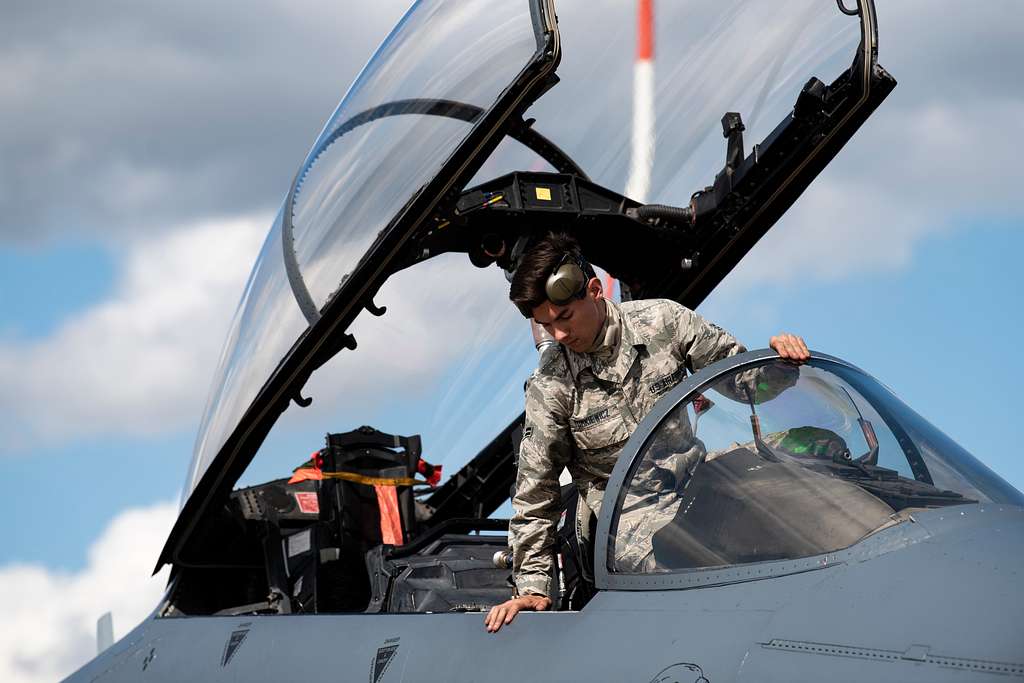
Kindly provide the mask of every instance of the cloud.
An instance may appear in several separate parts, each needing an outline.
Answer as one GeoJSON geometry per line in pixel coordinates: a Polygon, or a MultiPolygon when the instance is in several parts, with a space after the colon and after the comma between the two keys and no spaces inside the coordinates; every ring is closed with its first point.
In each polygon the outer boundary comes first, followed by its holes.
{"type": "Polygon", "coordinates": [[[114,518],[89,550],[87,566],[77,573],[54,571],[40,565],[14,564],[0,567],[0,596],[5,606],[5,617],[0,623],[0,679],[8,683],[46,683],[63,678],[96,655],[96,620],[107,611],[113,612],[115,639],[124,635],[155,608],[163,592],[167,578],[166,570],[154,577],[150,576],[153,562],[177,515],[177,505],[167,502],[125,511],[114,518]]]}
{"type": "Polygon", "coordinates": [[[47,0],[6,5],[0,32],[0,159],[0,241],[36,241],[71,233],[115,240],[140,228],[163,229],[217,215],[272,211],[280,200],[305,151],[363,63],[409,4],[404,0],[364,3],[263,3],[256,12],[248,2],[229,0],[213,4],[189,0],[165,6],[121,0],[102,0],[81,7],[47,0]]]}
{"type": "Polygon", "coordinates": [[[993,141],[991,120],[1000,120],[1000,139],[1024,139],[1024,100],[993,99],[980,103],[927,102],[886,112],[884,103],[876,121],[870,122],[779,222],[746,257],[723,284],[725,297],[739,296],[762,283],[783,284],[836,281],[856,275],[903,268],[912,261],[918,241],[962,228],[977,218],[1019,216],[1024,212],[1024,203],[1014,175],[1000,170],[1014,167],[1015,148],[993,141]]]}
{"type": "MultiPolygon", "coordinates": [[[[226,332],[248,271],[257,254],[269,216],[200,223],[131,244],[124,253],[111,297],[68,319],[47,338],[26,340],[0,338],[0,424],[6,437],[0,451],[17,452],[31,444],[62,443],[72,438],[164,435],[194,428],[199,421],[226,332]]],[[[360,348],[342,353],[314,377],[306,391],[318,398],[313,409],[300,414],[319,420],[337,410],[378,409],[392,400],[395,386],[402,386],[405,397],[414,395],[461,367],[461,380],[440,392],[470,391],[478,382],[466,371],[500,367],[520,379],[528,373],[533,354],[527,326],[506,299],[508,284],[496,268],[474,269],[463,254],[452,254],[420,264],[393,277],[376,297],[389,311],[382,319],[363,314],[352,328],[360,348]],[[521,345],[506,349],[508,337],[521,337],[521,345]]],[[[246,384],[250,393],[257,391],[279,359],[254,352],[230,375],[246,384]]],[[[303,327],[288,327],[281,312],[270,314],[270,326],[251,328],[255,345],[264,345],[280,329],[288,337],[274,347],[285,353],[303,327]]],[[[296,308],[286,285],[278,293],[281,311],[296,308]]],[[[279,248],[270,247],[270,257],[279,257],[279,248]]],[[[432,401],[444,401],[444,395],[433,395],[432,401]]],[[[251,395],[237,407],[244,410],[251,395]]]]}
{"type": "Polygon", "coordinates": [[[465,254],[451,254],[414,267],[390,280],[377,297],[389,310],[382,319],[363,315],[352,328],[360,346],[353,352],[343,351],[310,380],[308,389],[317,407],[304,413],[318,425],[335,424],[341,415],[393,413],[401,400],[415,405],[415,417],[406,416],[407,424],[434,436],[431,446],[443,443],[449,452],[458,450],[460,437],[485,424],[491,426],[490,437],[522,408],[522,383],[537,364],[529,326],[508,300],[508,283],[497,268],[478,269],[470,265],[465,254]]]}
{"type": "Polygon", "coordinates": [[[230,316],[269,220],[266,216],[199,223],[127,246],[115,291],[109,299],[66,320],[50,337],[34,341],[0,340],[0,400],[6,448],[18,449],[28,443],[86,435],[121,434],[144,435],[170,432],[197,420],[230,316]]]}
{"type": "Polygon", "coordinates": [[[869,273],[903,268],[913,260],[917,244],[924,239],[964,228],[978,218],[1021,216],[1024,204],[1013,169],[1017,164],[1014,140],[1024,139],[1024,85],[1019,80],[994,77],[993,65],[1024,60],[1024,14],[1019,3],[1003,2],[986,3],[984,8],[947,8],[943,13],[920,1],[880,7],[880,62],[900,84],[777,226],[755,247],[724,284],[727,296],[741,295],[761,283],[832,281],[869,273]],[[919,30],[923,17],[927,17],[928,31],[919,30]]]}

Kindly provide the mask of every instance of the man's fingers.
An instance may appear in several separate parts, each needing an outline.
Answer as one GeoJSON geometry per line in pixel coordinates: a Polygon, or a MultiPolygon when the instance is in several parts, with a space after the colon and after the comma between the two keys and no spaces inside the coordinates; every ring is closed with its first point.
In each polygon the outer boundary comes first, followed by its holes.
{"type": "Polygon", "coordinates": [[[501,606],[494,606],[489,612],[485,620],[486,630],[489,632],[494,632],[499,628],[503,620],[503,614],[504,608],[501,606]]]}
{"type": "Polygon", "coordinates": [[[801,337],[794,335],[789,335],[788,341],[791,351],[790,351],[792,360],[804,361],[808,359],[810,354],[804,341],[801,337]]]}
{"type": "Polygon", "coordinates": [[[779,355],[783,359],[799,361],[805,361],[809,359],[810,354],[804,341],[800,336],[783,333],[779,335],[773,336],[770,340],[770,345],[779,355]]]}
{"type": "Polygon", "coordinates": [[[491,608],[485,620],[485,624],[487,632],[497,632],[504,625],[512,622],[516,614],[520,611],[518,607],[510,601],[491,608]]]}
{"type": "Polygon", "coordinates": [[[805,360],[809,359],[810,355],[809,349],[804,341],[801,337],[796,337],[796,339],[799,355],[801,360],[805,360]]]}
{"type": "Polygon", "coordinates": [[[525,610],[548,609],[551,605],[549,598],[540,598],[533,596],[515,598],[499,605],[492,607],[485,618],[485,627],[488,632],[496,632],[504,625],[510,624],[519,612],[525,610]]]}

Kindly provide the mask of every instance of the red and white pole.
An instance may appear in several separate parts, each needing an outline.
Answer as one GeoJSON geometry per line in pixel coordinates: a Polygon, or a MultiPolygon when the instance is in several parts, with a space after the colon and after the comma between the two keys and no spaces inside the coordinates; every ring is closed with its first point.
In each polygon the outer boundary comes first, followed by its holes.
{"type": "MultiPolygon", "coordinates": [[[[624,195],[643,204],[648,202],[653,168],[655,147],[655,115],[654,96],[655,92],[653,0],[637,0],[637,48],[634,66],[632,134],[630,167],[624,195]]],[[[606,286],[607,296],[612,297],[614,285],[610,277],[606,286]]],[[[628,299],[628,290],[623,289],[620,293],[620,299],[628,299]]]]}
{"type": "Polygon", "coordinates": [[[654,92],[655,88],[654,63],[653,0],[638,0],[637,29],[637,49],[634,70],[633,120],[630,170],[625,192],[626,196],[642,203],[648,202],[654,158],[655,124],[654,92]]]}

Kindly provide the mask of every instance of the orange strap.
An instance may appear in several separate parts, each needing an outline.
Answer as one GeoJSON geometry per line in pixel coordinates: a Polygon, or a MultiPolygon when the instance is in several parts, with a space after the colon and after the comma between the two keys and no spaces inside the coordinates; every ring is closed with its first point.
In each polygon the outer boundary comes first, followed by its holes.
{"type": "Polygon", "coordinates": [[[387,486],[391,487],[400,486],[411,486],[422,483],[413,478],[405,477],[375,477],[367,476],[346,472],[322,472],[323,479],[340,479],[356,483],[374,486],[387,486]]]}
{"type": "Polygon", "coordinates": [[[295,483],[306,480],[340,479],[356,483],[374,486],[411,486],[422,483],[414,478],[402,477],[372,477],[346,472],[326,472],[313,468],[302,468],[295,471],[288,483],[295,483]]]}
{"type": "Polygon", "coordinates": [[[293,475],[287,483],[292,484],[308,480],[320,480],[324,479],[322,470],[315,468],[300,468],[293,471],[293,475]]]}
{"type": "Polygon", "coordinates": [[[383,543],[391,545],[402,545],[404,541],[401,526],[401,518],[398,506],[397,490],[391,485],[375,485],[374,487],[377,497],[380,515],[380,525],[383,543]]]}

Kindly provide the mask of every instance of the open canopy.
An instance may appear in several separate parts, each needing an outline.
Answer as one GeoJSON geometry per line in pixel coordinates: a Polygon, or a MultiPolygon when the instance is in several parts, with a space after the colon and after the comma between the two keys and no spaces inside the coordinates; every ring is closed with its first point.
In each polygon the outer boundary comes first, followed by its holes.
{"type": "MultiPolygon", "coordinates": [[[[504,252],[497,265],[508,268],[512,245],[522,236],[558,227],[576,233],[590,259],[629,285],[638,296],[666,296],[695,307],[793,202],[892,88],[895,82],[876,65],[874,5],[862,0],[856,10],[814,0],[775,4],[747,1],[658,4],[657,30],[634,63],[633,10],[626,3],[561,1],[557,26],[552,0],[498,0],[472,3],[420,0],[407,12],[352,85],[297,172],[246,285],[220,359],[185,484],[182,512],[160,559],[171,562],[211,500],[228,493],[279,416],[300,393],[312,373],[341,350],[356,348],[352,325],[357,317],[380,313],[373,298],[392,275],[418,262],[450,252],[468,253],[475,265],[487,266],[496,259],[481,254],[504,252]],[[679,207],[669,212],[649,207],[655,202],[679,207]],[[658,78],[649,79],[654,55],[658,78]]],[[[487,378],[497,387],[522,383],[522,364],[514,363],[487,378]]],[[[486,329],[443,342],[473,349],[486,329]]]]}

